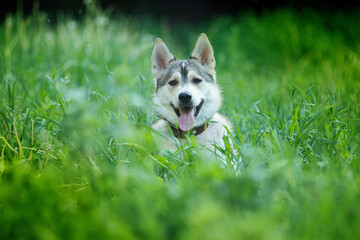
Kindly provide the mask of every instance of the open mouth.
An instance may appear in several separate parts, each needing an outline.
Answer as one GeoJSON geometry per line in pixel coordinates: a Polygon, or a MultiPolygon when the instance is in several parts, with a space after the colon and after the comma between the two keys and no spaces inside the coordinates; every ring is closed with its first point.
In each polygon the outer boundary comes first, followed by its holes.
{"type": "Polygon", "coordinates": [[[196,120],[195,121],[196,118],[199,114],[203,105],[204,101],[203,99],[198,106],[194,107],[189,107],[175,108],[175,107],[172,103],[170,104],[174,110],[178,117],[178,123],[181,130],[186,131],[190,130],[195,124],[196,120]]]}

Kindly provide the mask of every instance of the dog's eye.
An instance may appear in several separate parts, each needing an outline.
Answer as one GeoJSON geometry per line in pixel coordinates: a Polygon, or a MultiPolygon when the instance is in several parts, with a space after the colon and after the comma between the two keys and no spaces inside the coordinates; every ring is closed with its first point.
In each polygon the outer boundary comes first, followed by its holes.
{"type": "Polygon", "coordinates": [[[195,78],[191,81],[195,84],[198,84],[202,82],[202,79],[196,78],[195,78]]]}
{"type": "Polygon", "coordinates": [[[172,80],[167,83],[171,86],[176,86],[178,83],[178,81],[176,80],[172,80]]]}

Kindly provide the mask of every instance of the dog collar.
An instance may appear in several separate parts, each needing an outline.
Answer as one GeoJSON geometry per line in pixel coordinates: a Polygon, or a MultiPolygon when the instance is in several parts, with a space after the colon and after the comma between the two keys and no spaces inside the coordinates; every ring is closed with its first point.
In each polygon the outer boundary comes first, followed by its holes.
{"type": "Polygon", "coordinates": [[[177,128],[171,124],[169,122],[169,125],[172,131],[174,136],[177,138],[184,139],[186,134],[188,133],[192,134],[196,136],[204,132],[208,127],[209,123],[206,123],[198,127],[196,127],[188,131],[182,131],[181,129],[177,128]]]}

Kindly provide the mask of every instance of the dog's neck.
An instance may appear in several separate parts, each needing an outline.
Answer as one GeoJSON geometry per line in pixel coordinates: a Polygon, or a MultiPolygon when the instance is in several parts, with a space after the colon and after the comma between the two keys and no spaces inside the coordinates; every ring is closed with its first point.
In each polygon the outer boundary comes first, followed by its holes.
{"type": "Polygon", "coordinates": [[[169,125],[172,131],[173,135],[177,138],[184,139],[187,134],[194,135],[196,136],[199,135],[205,131],[208,127],[209,123],[207,121],[206,123],[202,125],[191,129],[192,130],[187,131],[183,131],[179,128],[177,128],[172,124],[168,122],[169,125]]]}

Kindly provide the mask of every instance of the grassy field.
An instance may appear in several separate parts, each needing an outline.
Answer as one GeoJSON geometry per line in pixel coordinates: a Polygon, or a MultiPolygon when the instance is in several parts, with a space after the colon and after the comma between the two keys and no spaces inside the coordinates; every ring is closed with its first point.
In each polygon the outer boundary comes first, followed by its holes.
{"type": "MultiPolygon", "coordinates": [[[[50,21],[44,13],[35,11],[30,17],[23,17],[19,14],[8,16],[0,28],[0,239],[285,239],[360,239],[360,226],[360,17],[359,13],[318,14],[310,11],[299,13],[288,9],[258,14],[244,13],[235,18],[220,16],[196,26],[184,25],[174,27],[168,23],[147,18],[111,17],[109,13],[89,7],[85,18],[79,21],[60,15],[56,22],[50,21]],[[207,34],[213,46],[217,63],[217,78],[223,92],[224,102],[221,112],[229,117],[234,123],[233,141],[242,159],[238,175],[231,166],[221,167],[217,160],[205,159],[198,151],[194,139],[180,152],[158,154],[149,126],[157,119],[151,111],[152,105],[151,95],[154,88],[150,58],[154,39],[161,36],[179,60],[189,55],[200,32],[207,34]]],[[[231,157],[227,148],[223,150],[231,157]]]]}

